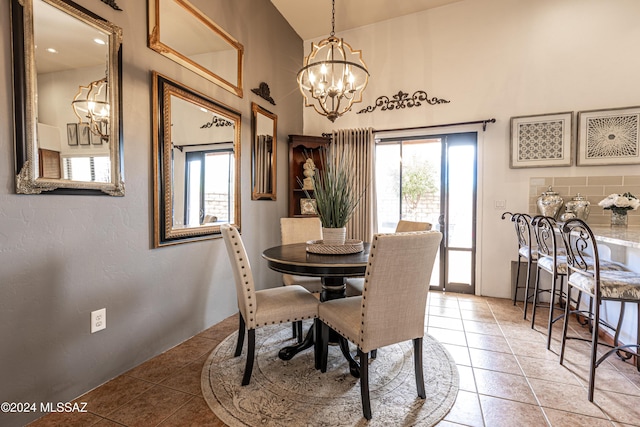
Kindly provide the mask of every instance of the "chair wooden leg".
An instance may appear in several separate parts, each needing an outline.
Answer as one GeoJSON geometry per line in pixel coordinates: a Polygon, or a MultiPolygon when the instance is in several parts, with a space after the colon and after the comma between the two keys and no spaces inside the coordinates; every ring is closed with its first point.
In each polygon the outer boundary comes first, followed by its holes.
{"type": "Polygon", "coordinates": [[[423,372],[423,354],[422,350],[423,344],[423,338],[421,337],[413,340],[414,348],[414,358],[415,374],[417,390],[418,396],[423,399],[427,398],[426,397],[423,372]]]}
{"type": "Polygon", "coordinates": [[[324,348],[322,339],[321,334],[322,323],[316,318],[313,325],[314,343],[314,355],[315,369],[317,370],[321,369],[322,365],[322,353],[324,348]]]}
{"type": "Polygon", "coordinates": [[[255,329],[249,329],[248,332],[248,349],[245,370],[242,382],[242,386],[248,385],[250,381],[252,373],[254,363],[255,353],[255,329]]]}
{"type": "Polygon", "coordinates": [[[326,373],[327,369],[328,357],[328,349],[329,333],[330,327],[323,322],[319,322],[321,323],[321,341],[322,349],[320,357],[320,368],[322,373],[326,373]]]}
{"type": "Polygon", "coordinates": [[[292,338],[297,338],[297,327],[296,323],[298,322],[292,322],[292,338]]]}
{"type": "Polygon", "coordinates": [[[237,357],[241,355],[244,340],[245,328],[245,322],[243,318],[242,314],[239,314],[239,320],[238,339],[236,349],[233,357],[237,357]]]}
{"type": "Polygon", "coordinates": [[[371,359],[376,359],[377,355],[377,349],[375,349],[371,351],[370,354],[371,359]]]}
{"type": "Polygon", "coordinates": [[[368,369],[368,352],[363,352],[358,348],[358,354],[360,362],[360,375],[361,397],[363,412],[364,417],[368,420],[372,419],[370,400],[369,390],[368,369]]]}
{"type": "Polygon", "coordinates": [[[302,328],[302,322],[301,320],[294,323],[296,327],[296,331],[297,341],[299,344],[302,343],[304,338],[302,328]]]}

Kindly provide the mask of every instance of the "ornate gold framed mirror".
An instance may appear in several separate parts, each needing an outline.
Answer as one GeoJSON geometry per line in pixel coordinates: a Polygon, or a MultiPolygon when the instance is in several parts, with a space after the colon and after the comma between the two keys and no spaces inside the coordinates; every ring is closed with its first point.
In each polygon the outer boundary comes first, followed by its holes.
{"type": "Polygon", "coordinates": [[[154,247],[183,243],[217,237],[221,237],[220,225],[227,223],[240,227],[240,148],[241,114],[236,111],[213,100],[156,72],[153,72],[153,119],[154,213],[154,247]]]}
{"type": "Polygon", "coordinates": [[[16,161],[16,192],[23,194],[51,193],[124,195],[121,90],[121,59],[122,33],[121,29],[69,0],[11,0],[13,58],[14,62],[14,98],[16,161]]]}
{"type": "Polygon", "coordinates": [[[244,49],[242,45],[211,19],[186,0],[148,0],[148,44],[150,48],[240,97],[243,97],[242,72],[243,55],[244,49]]]}
{"type": "Polygon", "coordinates": [[[276,200],[276,173],[277,169],[276,165],[277,145],[277,116],[257,104],[252,102],[252,200],[276,200]]]}

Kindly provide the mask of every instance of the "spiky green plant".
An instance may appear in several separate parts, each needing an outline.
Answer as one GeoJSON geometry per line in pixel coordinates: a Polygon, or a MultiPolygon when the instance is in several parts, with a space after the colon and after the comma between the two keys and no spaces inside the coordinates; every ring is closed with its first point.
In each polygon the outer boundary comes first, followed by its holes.
{"type": "MultiPolygon", "coordinates": [[[[317,212],[323,227],[328,228],[340,228],[346,226],[363,195],[365,190],[358,194],[355,189],[355,169],[353,159],[345,149],[338,150],[332,145],[321,155],[321,169],[316,169],[316,174],[314,178],[314,196],[316,200],[317,212]]],[[[305,190],[306,197],[312,198],[309,193],[305,190]]]]}

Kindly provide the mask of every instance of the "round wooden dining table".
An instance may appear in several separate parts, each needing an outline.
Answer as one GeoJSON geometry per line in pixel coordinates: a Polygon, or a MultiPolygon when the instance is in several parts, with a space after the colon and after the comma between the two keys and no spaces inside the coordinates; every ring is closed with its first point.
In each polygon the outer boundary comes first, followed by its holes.
{"type": "MultiPolygon", "coordinates": [[[[363,277],[365,272],[369,255],[370,243],[364,242],[362,251],[350,254],[319,254],[307,252],[307,243],[301,243],[277,246],[264,250],[262,256],[267,262],[270,269],[286,274],[317,277],[321,278],[322,284],[321,301],[346,297],[346,277],[363,277]]],[[[313,328],[310,328],[304,339],[300,344],[283,348],[279,353],[279,357],[283,360],[289,360],[296,354],[314,345],[313,328]]],[[[351,374],[358,377],[359,367],[349,352],[347,340],[338,339],[342,352],[349,362],[351,374]]]]}

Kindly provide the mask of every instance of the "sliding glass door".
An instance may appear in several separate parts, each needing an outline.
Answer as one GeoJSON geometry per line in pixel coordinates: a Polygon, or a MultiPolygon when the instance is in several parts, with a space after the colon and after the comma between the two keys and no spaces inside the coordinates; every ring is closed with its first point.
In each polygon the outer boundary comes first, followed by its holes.
{"type": "Polygon", "coordinates": [[[430,222],[434,229],[443,232],[443,239],[430,284],[432,289],[464,293],[475,293],[475,230],[477,133],[465,133],[429,135],[376,139],[376,182],[378,225],[378,232],[393,232],[399,219],[430,222]]]}

